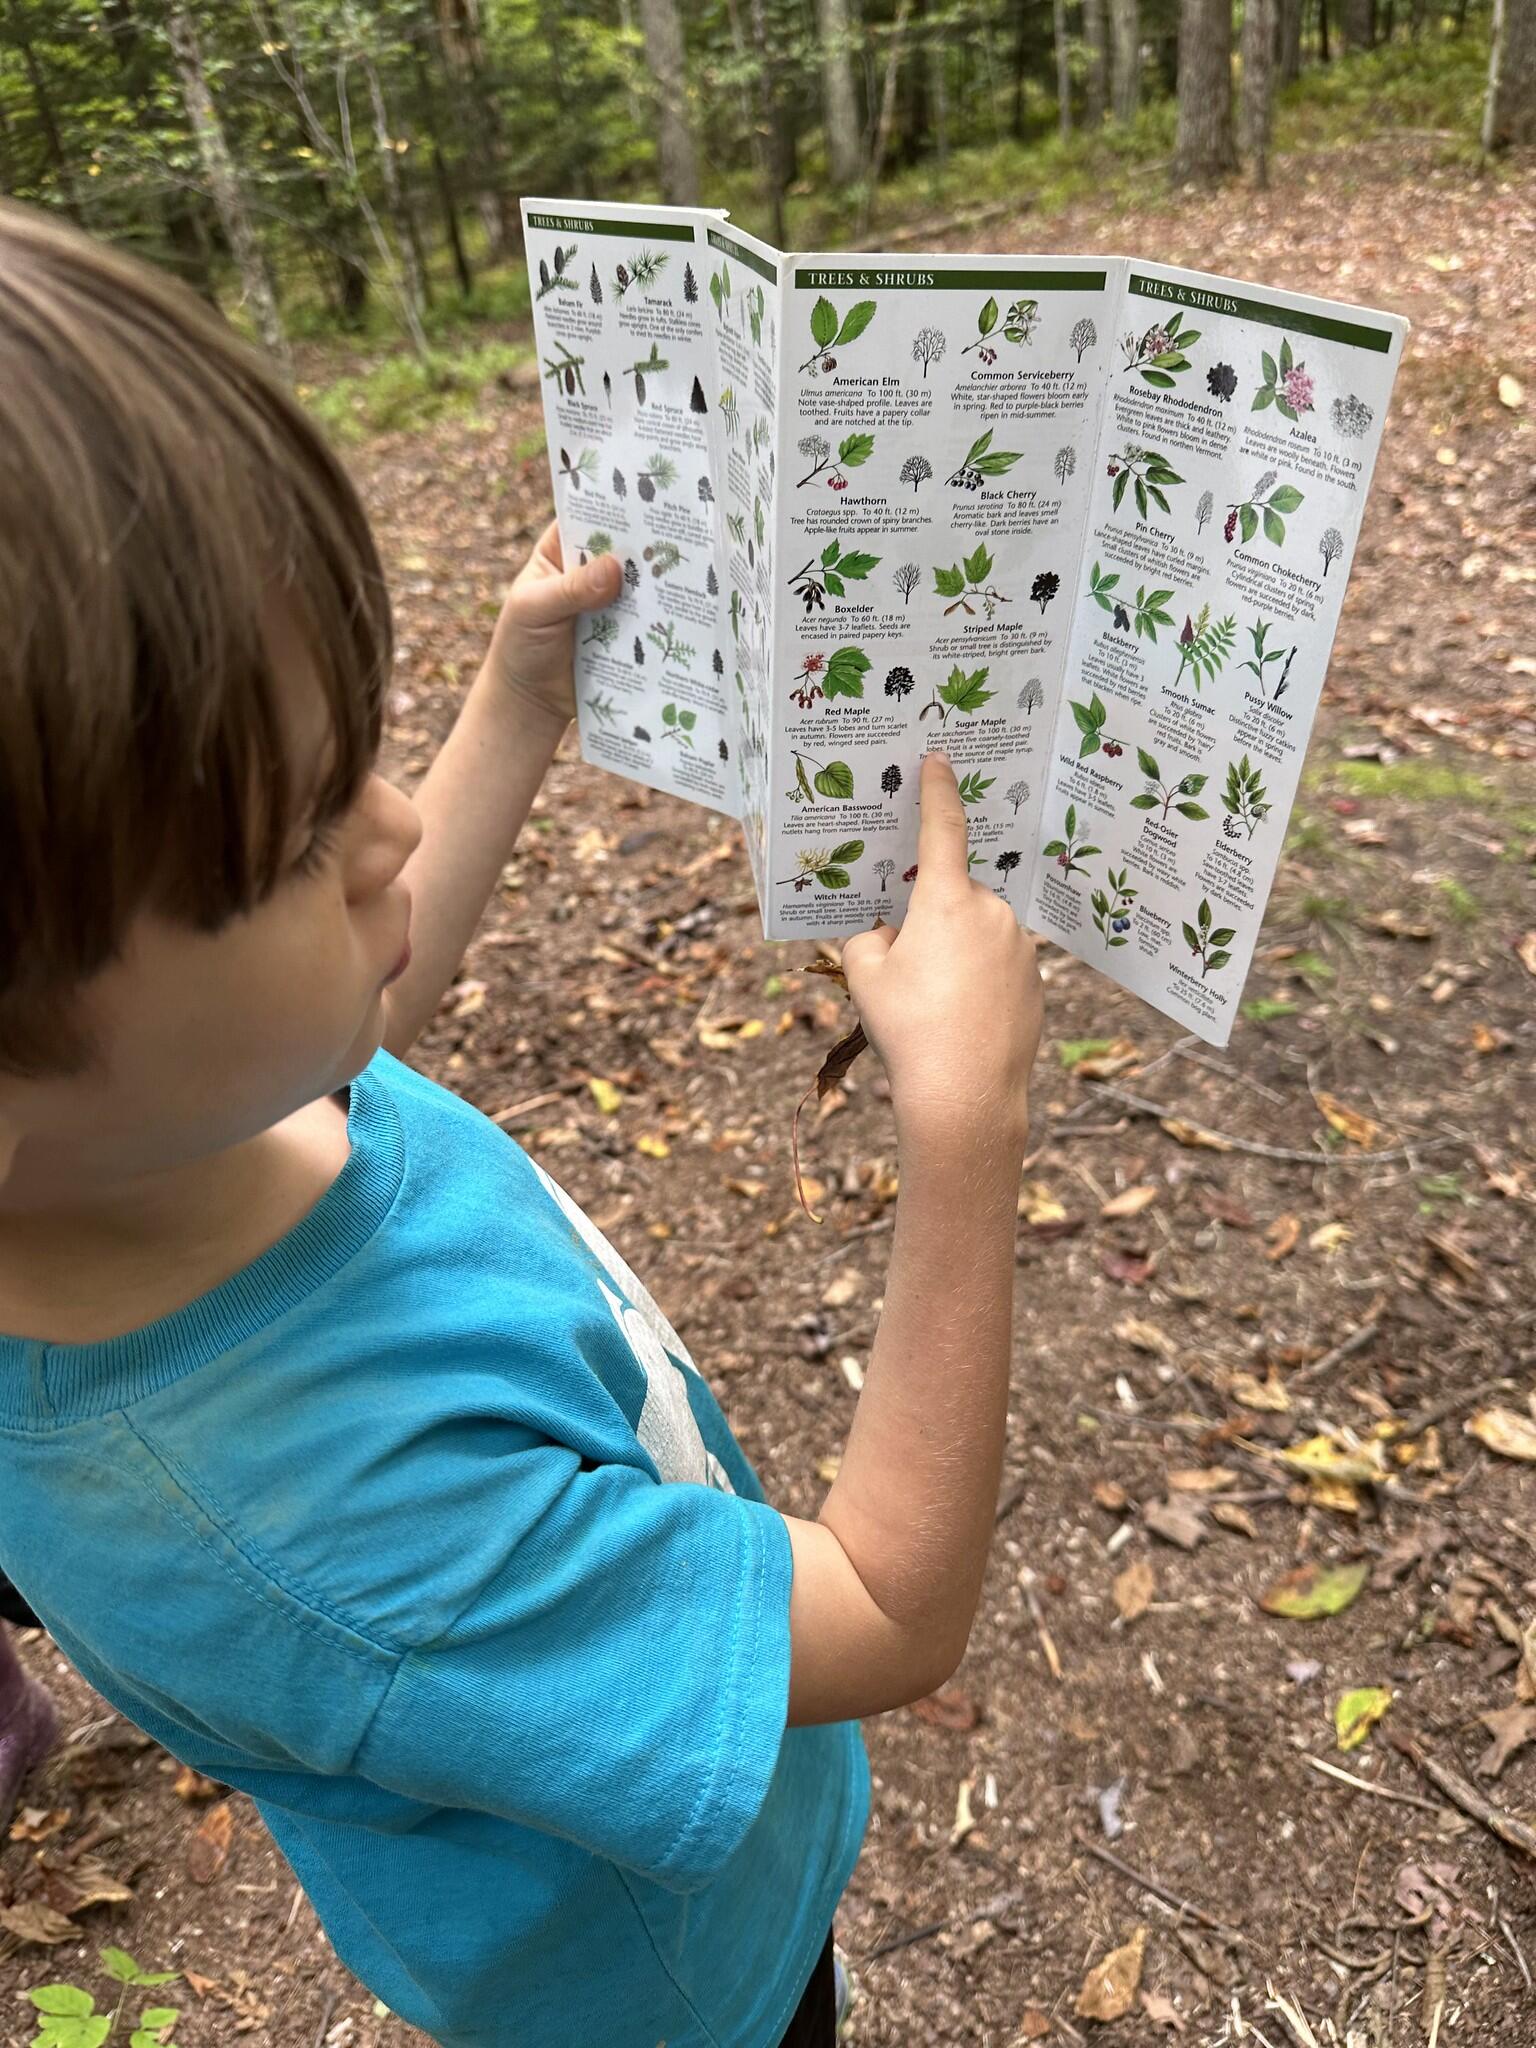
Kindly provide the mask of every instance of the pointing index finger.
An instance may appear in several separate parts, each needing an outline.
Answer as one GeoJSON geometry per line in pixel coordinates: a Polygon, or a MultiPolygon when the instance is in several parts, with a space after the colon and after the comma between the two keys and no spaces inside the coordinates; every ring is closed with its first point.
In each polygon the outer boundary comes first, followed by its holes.
{"type": "Polygon", "coordinates": [[[954,772],[946,755],[931,752],[923,760],[920,785],[920,824],[918,848],[918,875],[913,899],[933,893],[937,886],[948,890],[968,877],[968,832],[966,818],[954,772]]]}

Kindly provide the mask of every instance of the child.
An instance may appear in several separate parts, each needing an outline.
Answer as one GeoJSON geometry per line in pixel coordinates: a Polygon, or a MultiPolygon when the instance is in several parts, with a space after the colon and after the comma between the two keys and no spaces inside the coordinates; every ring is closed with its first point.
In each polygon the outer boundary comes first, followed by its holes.
{"type": "Polygon", "coordinates": [[[398,2014],[448,2048],[805,2048],[832,2040],[830,1925],[868,1814],[868,1771],[855,1721],[932,1692],[963,1655],[991,1532],[1007,1403],[1016,1190],[1040,1013],[1031,949],[1003,903],[967,877],[965,816],[947,763],[924,768],[919,880],[905,928],[856,935],[844,952],[853,996],[890,1076],[903,1182],[882,1322],[839,1474],[814,1522],[775,1512],[670,1324],[578,1208],[488,1120],[400,1063],[449,982],[571,714],[574,618],[616,597],[616,561],[565,570],[552,527],[516,579],[456,725],[412,803],[373,772],[391,653],[387,598],[369,529],[344,473],[273,375],[181,288],[39,216],[0,207],[0,1325],[0,1564],[89,1683],[180,1760],[252,1796],[346,1964],[398,2014]]]}

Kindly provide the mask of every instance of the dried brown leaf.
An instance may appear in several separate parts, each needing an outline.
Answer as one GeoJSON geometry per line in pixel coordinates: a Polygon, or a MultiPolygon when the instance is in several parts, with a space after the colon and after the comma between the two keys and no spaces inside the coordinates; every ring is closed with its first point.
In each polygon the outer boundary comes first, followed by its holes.
{"type": "Polygon", "coordinates": [[[1268,1261],[1277,1262],[1290,1255],[1295,1249],[1299,1240],[1301,1226],[1298,1218],[1290,1214],[1284,1214],[1274,1219],[1268,1227],[1265,1234],[1268,1247],[1265,1256],[1268,1261]]]}
{"type": "Polygon", "coordinates": [[[1140,1984],[1148,1935],[1147,1926],[1140,1925],[1126,1945],[1113,1951],[1089,1970],[1080,1989],[1075,2008],[1078,2017],[1111,2022],[1125,2016],[1133,2007],[1140,1984]]]}
{"type": "Polygon", "coordinates": [[[189,1844],[186,1859],[188,1876],[196,1883],[209,1884],[219,1876],[226,1864],[233,1838],[234,1814],[230,1802],[226,1800],[211,1808],[189,1844]]]}
{"type": "Polygon", "coordinates": [[[1139,1557],[1131,1561],[1113,1581],[1113,1598],[1120,1617],[1128,1625],[1141,1617],[1148,1610],[1155,1593],[1155,1575],[1150,1559],[1139,1557]]]}
{"type": "Polygon", "coordinates": [[[1140,1184],[1127,1188],[1104,1203],[1100,1212],[1102,1219],[1113,1220],[1133,1217],[1141,1213],[1158,1199],[1161,1190],[1155,1184],[1140,1184]]]}
{"type": "Polygon", "coordinates": [[[1196,1549],[1207,1533],[1201,1512],[1188,1499],[1168,1499],[1146,1503],[1142,1511],[1143,1519],[1150,1530],[1166,1542],[1188,1551],[1196,1549]]]}
{"type": "Polygon", "coordinates": [[[1489,1748],[1475,1767],[1479,1775],[1498,1778],[1511,1755],[1536,1739],[1536,1706],[1518,1703],[1485,1713],[1477,1717],[1493,1738],[1489,1748]]]}
{"type": "Polygon", "coordinates": [[[1162,1129],[1180,1144],[1189,1148],[1228,1152],[1234,1149],[1229,1140],[1179,1117],[1167,1117],[1159,1120],[1162,1129]]]}
{"type": "Polygon", "coordinates": [[[52,1945],[80,1937],[81,1930],[62,1914],[40,1900],[33,1900],[0,1909],[0,1928],[11,1934],[23,1944],[52,1945]]]}
{"type": "Polygon", "coordinates": [[[954,1732],[965,1733],[977,1728],[982,1717],[976,1702],[960,1688],[948,1687],[937,1693],[912,1702],[910,1711],[919,1719],[929,1725],[954,1732]]]}

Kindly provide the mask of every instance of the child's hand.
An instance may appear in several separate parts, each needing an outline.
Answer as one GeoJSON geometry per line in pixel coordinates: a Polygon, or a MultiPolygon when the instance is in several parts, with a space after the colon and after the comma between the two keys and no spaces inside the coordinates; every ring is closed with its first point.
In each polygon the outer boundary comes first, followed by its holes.
{"type": "Polygon", "coordinates": [[[994,1139],[1023,1143],[1027,1125],[1027,1085],[1041,1034],[1042,998],[1032,941],[1020,928],[1007,901],[968,876],[966,820],[952,768],[942,756],[929,755],[922,765],[919,873],[900,933],[884,926],[856,935],[843,948],[843,965],[867,1035],[886,1062],[899,1128],[922,1141],[969,1144],[994,1139]]]}
{"type": "Polygon", "coordinates": [[[511,695],[536,712],[564,723],[574,715],[574,621],[581,613],[606,607],[618,597],[623,575],[617,556],[604,555],[567,571],[563,565],[557,524],[551,521],[509,589],[494,632],[486,665],[511,695]]]}

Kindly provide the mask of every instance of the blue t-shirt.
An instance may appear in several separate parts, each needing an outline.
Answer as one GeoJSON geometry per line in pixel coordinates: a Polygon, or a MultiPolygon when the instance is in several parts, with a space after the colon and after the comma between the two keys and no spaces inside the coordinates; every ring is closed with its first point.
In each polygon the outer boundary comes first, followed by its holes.
{"type": "Polygon", "coordinates": [[[854,1723],[786,1730],[791,1562],[788,1534],[676,1334],[597,1229],[515,1144],[460,1100],[381,1053],[349,1091],[350,1159],[316,1208],[277,1244],[215,1291],[129,1336],[80,1346],[0,1338],[0,1563],[90,1684],[177,1758],[251,1795],[348,1967],[396,2013],[451,2048],[776,2048],[856,1859],[869,1809],[868,1765],[854,1723]]]}

